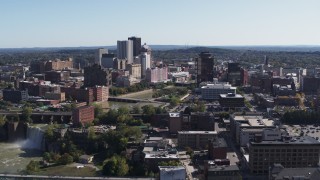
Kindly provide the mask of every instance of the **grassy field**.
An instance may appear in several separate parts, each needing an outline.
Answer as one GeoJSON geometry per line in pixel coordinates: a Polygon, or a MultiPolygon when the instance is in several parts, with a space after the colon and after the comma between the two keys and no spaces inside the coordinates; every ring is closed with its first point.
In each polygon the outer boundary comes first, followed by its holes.
{"type": "Polygon", "coordinates": [[[143,99],[151,99],[152,97],[153,91],[152,89],[148,89],[148,90],[141,91],[132,93],[125,94],[118,97],[128,98],[143,99]]]}
{"type": "Polygon", "coordinates": [[[50,167],[42,169],[39,171],[35,173],[35,175],[39,175],[56,176],[85,176],[90,177],[97,176],[97,173],[95,169],[90,167],[86,167],[80,168],[64,166],[53,166],[55,167],[50,167]]]}

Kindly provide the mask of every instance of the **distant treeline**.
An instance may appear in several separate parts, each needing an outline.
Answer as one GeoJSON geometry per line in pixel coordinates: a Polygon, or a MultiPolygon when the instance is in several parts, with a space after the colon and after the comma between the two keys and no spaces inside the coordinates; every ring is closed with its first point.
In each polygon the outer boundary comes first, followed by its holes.
{"type": "MultiPolygon", "coordinates": [[[[248,50],[244,48],[232,49],[228,49],[228,47],[221,48],[197,47],[190,48],[165,50],[153,50],[152,55],[154,60],[162,60],[167,63],[172,63],[176,59],[188,59],[197,57],[200,52],[206,51],[212,53],[217,61],[233,61],[238,62],[244,66],[247,67],[258,64],[263,63],[265,54],[269,59],[269,64],[270,64],[276,67],[311,67],[320,66],[320,51],[314,51],[315,49],[308,50],[306,47],[304,52],[300,49],[299,51],[289,51],[290,47],[286,49],[280,48],[277,52],[275,47],[269,51],[263,49],[259,50],[248,50]]],[[[32,50],[28,49],[24,49],[14,50],[10,49],[6,50],[1,48],[0,55],[0,65],[16,63],[27,63],[33,60],[47,60],[59,58],[60,59],[65,59],[72,56],[76,64],[81,64],[82,67],[94,62],[94,57],[95,49],[53,49],[47,48],[49,49],[36,49],[32,50]]],[[[112,53],[116,53],[116,50],[108,50],[112,53]]]]}
{"type": "Polygon", "coordinates": [[[281,121],[282,123],[289,124],[306,124],[304,125],[311,124],[320,124],[320,111],[308,111],[301,110],[297,111],[287,112],[282,116],[281,121]]]}

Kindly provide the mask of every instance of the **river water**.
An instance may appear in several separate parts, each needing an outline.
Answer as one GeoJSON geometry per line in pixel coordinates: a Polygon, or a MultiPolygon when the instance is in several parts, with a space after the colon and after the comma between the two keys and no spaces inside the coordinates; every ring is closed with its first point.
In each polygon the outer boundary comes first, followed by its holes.
{"type": "Polygon", "coordinates": [[[22,146],[23,142],[19,143],[0,143],[0,173],[3,173],[18,174],[20,171],[25,169],[27,164],[32,160],[41,160],[42,158],[42,152],[38,150],[27,149],[23,149],[22,146]]]}
{"type": "Polygon", "coordinates": [[[27,165],[32,159],[37,161],[42,159],[42,155],[43,145],[43,133],[47,126],[46,124],[34,124],[28,126],[27,133],[27,139],[18,142],[10,143],[0,143],[0,173],[4,173],[17,174],[21,171],[25,169],[27,165]]]}

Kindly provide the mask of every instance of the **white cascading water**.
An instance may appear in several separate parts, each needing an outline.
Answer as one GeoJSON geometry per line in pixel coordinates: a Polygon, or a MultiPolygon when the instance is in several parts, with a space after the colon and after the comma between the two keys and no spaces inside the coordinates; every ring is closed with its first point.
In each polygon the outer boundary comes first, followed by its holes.
{"type": "Polygon", "coordinates": [[[44,131],[39,127],[32,126],[28,125],[27,131],[27,135],[26,139],[23,144],[23,148],[29,149],[33,149],[44,150],[44,131]]]}

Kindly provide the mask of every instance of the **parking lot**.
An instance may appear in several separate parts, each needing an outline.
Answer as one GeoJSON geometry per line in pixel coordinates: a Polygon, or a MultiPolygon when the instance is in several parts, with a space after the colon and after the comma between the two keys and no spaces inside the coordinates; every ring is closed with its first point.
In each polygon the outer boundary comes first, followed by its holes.
{"type": "Polygon", "coordinates": [[[286,128],[289,135],[296,136],[308,136],[313,137],[318,140],[320,137],[320,126],[314,125],[285,125],[286,128]]]}

